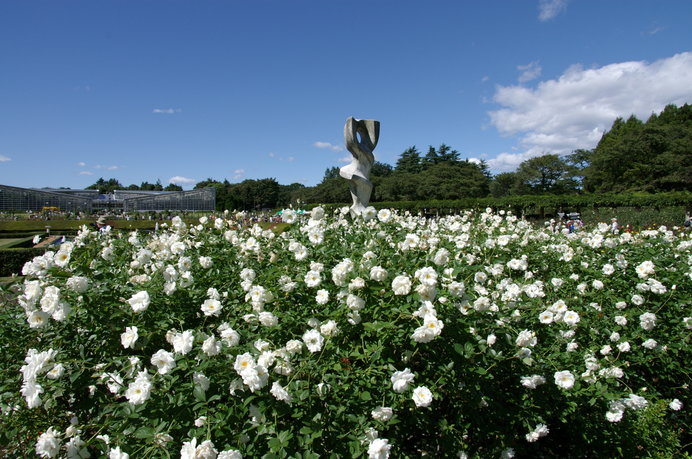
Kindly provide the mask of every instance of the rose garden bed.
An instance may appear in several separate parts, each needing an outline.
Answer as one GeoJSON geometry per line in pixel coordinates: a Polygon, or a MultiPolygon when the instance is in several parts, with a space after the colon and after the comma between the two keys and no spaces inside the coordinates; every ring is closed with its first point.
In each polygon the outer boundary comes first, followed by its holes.
{"type": "Polygon", "coordinates": [[[81,231],[76,239],[25,264],[14,302],[4,297],[0,381],[0,441],[6,455],[145,457],[419,457],[588,457],[637,456],[668,457],[684,454],[689,446],[689,337],[692,326],[692,238],[664,227],[635,234],[611,234],[606,224],[573,234],[554,233],[507,214],[487,211],[430,219],[372,209],[355,221],[340,210],[328,216],[319,208],[302,217],[283,211],[289,226],[279,235],[256,226],[242,230],[232,216],[202,219],[195,225],[177,219],[157,234],[81,231]]]}

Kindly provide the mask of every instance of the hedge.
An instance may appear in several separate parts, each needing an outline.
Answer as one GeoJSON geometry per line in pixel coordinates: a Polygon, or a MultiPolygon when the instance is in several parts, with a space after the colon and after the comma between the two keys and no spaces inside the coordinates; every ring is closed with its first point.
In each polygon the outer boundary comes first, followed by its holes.
{"type": "Polygon", "coordinates": [[[0,250],[0,277],[7,277],[13,274],[20,274],[24,264],[32,259],[45,253],[46,248],[9,248],[0,250]]]}
{"type": "MultiPolygon", "coordinates": [[[[495,209],[508,209],[519,215],[539,217],[554,217],[558,211],[571,212],[582,212],[595,209],[615,209],[619,208],[638,209],[654,209],[659,210],[673,208],[677,225],[683,223],[685,210],[692,210],[692,193],[686,192],[672,192],[670,193],[647,194],[641,193],[614,194],[552,195],[538,195],[510,196],[498,198],[489,197],[481,198],[470,198],[455,200],[433,200],[417,201],[371,202],[371,205],[377,209],[384,208],[391,208],[414,213],[424,212],[430,214],[449,214],[468,209],[482,209],[488,207],[495,209]]],[[[343,203],[331,203],[322,205],[329,210],[351,204],[343,203]]],[[[313,207],[319,204],[314,204],[307,207],[313,207]]]]}
{"type": "MultiPolygon", "coordinates": [[[[71,220],[61,219],[59,220],[30,220],[8,221],[0,221],[0,232],[14,233],[29,232],[33,232],[39,234],[45,234],[46,230],[46,226],[50,226],[50,230],[51,234],[76,234],[84,224],[94,229],[94,221],[90,220],[71,220]]],[[[107,223],[116,229],[127,230],[154,230],[157,223],[160,225],[171,222],[168,220],[141,220],[107,219],[107,223]]],[[[199,219],[186,217],[182,219],[187,223],[197,224],[199,219]]]]}

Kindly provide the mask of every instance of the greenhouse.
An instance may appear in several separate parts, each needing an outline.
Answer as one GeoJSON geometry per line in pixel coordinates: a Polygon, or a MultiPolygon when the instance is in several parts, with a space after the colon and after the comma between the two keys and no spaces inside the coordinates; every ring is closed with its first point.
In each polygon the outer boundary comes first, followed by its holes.
{"type": "Polygon", "coordinates": [[[182,211],[214,211],[216,203],[215,188],[208,188],[185,191],[160,191],[116,190],[110,194],[100,194],[97,190],[69,189],[31,189],[0,185],[0,211],[6,212],[17,211],[37,212],[42,211],[79,212],[91,213],[101,211],[165,211],[169,210],[182,211]]]}

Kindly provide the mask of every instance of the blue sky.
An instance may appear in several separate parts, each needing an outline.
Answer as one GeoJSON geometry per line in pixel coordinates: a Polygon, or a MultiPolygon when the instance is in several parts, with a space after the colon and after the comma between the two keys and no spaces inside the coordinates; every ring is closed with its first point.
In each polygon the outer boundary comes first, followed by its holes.
{"type": "Polygon", "coordinates": [[[382,122],[376,159],[393,165],[403,150],[414,145],[421,151],[444,142],[460,152],[462,158],[487,160],[494,173],[514,170],[521,161],[544,153],[566,154],[578,148],[592,148],[616,117],[634,114],[643,119],[670,103],[692,103],[692,1],[562,0],[417,1],[399,0],[114,1],[6,0],[0,1],[0,184],[27,187],[87,187],[100,177],[117,179],[125,186],[143,181],[181,184],[186,190],[205,178],[234,181],[272,177],[282,184],[298,182],[311,186],[320,182],[327,167],[344,165],[350,156],[343,146],[343,126],[348,116],[382,122]]]}

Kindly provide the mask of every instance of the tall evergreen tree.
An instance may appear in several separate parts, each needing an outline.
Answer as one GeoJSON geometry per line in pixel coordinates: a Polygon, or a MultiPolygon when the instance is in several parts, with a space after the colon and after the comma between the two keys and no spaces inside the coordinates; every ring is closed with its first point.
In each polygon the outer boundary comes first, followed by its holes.
{"type": "Polygon", "coordinates": [[[651,192],[664,191],[688,190],[692,188],[692,110],[692,106],[686,104],[680,107],[669,105],[658,115],[652,115],[644,124],[633,115],[626,121],[621,118],[616,119],[610,130],[604,134],[591,155],[591,163],[584,171],[584,187],[587,191],[598,192],[647,191],[651,192]]]}
{"type": "Polygon", "coordinates": [[[395,166],[395,171],[398,173],[411,173],[416,174],[422,170],[422,166],[420,153],[414,145],[403,152],[400,156],[395,166]]]}

